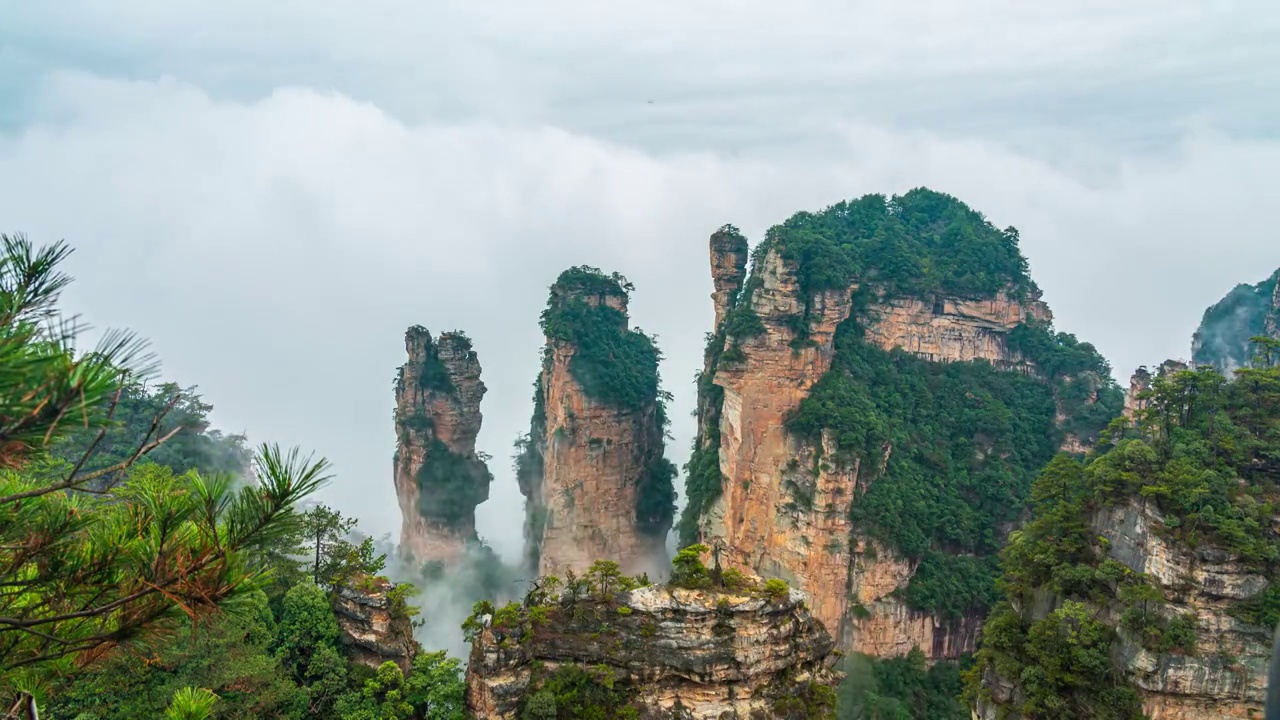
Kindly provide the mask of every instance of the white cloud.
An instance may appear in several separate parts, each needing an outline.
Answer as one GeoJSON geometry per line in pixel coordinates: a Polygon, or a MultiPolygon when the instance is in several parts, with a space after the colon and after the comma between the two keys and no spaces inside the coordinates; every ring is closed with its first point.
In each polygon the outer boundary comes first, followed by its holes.
{"type": "MultiPolygon", "coordinates": [[[[590,4],[575,0],[522,1],[302,0],[251,1],[61,0],[56,2],[0,4],[0,76],[38,77],[31,69],[72,67],[148,79],[170,72],[224,97],[255,98],[292,84],[333,90],[374,103],[406,121],[497,119],[524,124],[545,123],[654,150],[775,148],[792,155],[798,143],[821,152],[835,126],[852,119],[1001,138],[1049,129],[1085,133],[1125,144],[1168,142],[1171,124],[1201,114],[1241,132],[1272,133],[1280,102],[1280,9],[1270,0],[1160,2],[1156,0],[1040,2],[1017,0],[795,0],[785,3],[745,0],[590,4]]],[[[1053,147],[1027,142],[1027,151],[1053,152],[1053,147]]]]}
{"type": "MultiPolygon", "coordinates": [[[[705,239],[719,225],[732,221],[754,238],[790,214],[868,192],[899,192],[921,184],[955,194],[1001,225],[1019,226],[1034,271],[1063,327],[1097,343],[1124,377],[1135,365],[1184,354],[1201,311],[1237,282],[1259,280],[1280,263],[1273,227],[1280,144],[1190,130],[1169,154],[1114,156],[1082,139],[1054,149],[1059,157],[1082,159],[1071,172],[997,142],[912,131],[861,121],[829,126],[817,152],[657,153],[534,122],[428,121],[407,124],[379,107],[338,94],[291,87],[248,102],[212,98],[202,89],[175,81],[127,82],[62,72],[42,85],[40,117],[0,140],[0,224],[45,242],[64,237],[78,247],[72,269],[79,278],[66,299],[97,325],[128,326],[153,339],[171,378],[200,385],[221,426],[328,454],[341,476],[328,493],[378,532],[399,530],[391,483],[391,378],[403,358],[402,333],[409,324],[467,331],[475,341],[488,387],[481,446],[493,455],[497,483],[481,517],[482,532],[510,554],[518,548],[521,500],[506,465],[511,440],[526,426],[540,340],[537,321],[549,284],[565,266],[584,263],[623,272],[636,283],[633,320],[661,337],[666,387],[676,394],[674,461],[685,461],[691,429],[692,382],[711,316],[705,239]]],[[[178,30],[159,13],[158,28],[139,28],[152,40],[178,30]]]]}

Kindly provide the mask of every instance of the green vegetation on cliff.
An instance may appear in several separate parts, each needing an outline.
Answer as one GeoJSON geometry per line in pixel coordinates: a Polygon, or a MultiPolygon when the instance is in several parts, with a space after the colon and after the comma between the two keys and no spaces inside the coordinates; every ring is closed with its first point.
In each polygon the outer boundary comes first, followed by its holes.
{"type": "Polygon", "coordinates": [[[468,458],[455,452],[433,435],[425,455],[425,460],[416,475],[415,479],[419,489],[418,510],[423,517],[446,525],[474,523],[474,508],[486,498],[492,477],[482,460],[478,458],[468,458]]]}
{"type": "MultiPolygon", "coordinates": [[[[1091,518],[1106,507],[1138,500],[1155,503],[1165,519],[1155,531],[1185,547],[1211,546],[1224,549],[1265,576],[1273,577],[1280,557],[1280,538],[1271,522],[1280,496],[1280,371],[1267,355],[1280,356],[1280,343],[1258,337],[1254,367],[1238,370],[1232,383],[1210,367],[1171,372],[1155,379],[1134,427],[1117,419],[1086,463],[1059,455],[1042,471],[1032,491],[1033,520],[1011,537],[1002,557],[1004,599],[987,619],[977,667],[967,680],[970,698],[992,695],[983,681],[995,676],[1018,683],[1022,694],[1017,708],[1028,718],[1140,718],[1137,696],[1123,670],[1112,664],[1112,646],[1123,636],[1155,653],[1196,654],[1195,618],[1169,610],[1162,589],[1109,555],[1110,543],[1091,528],[1091,518]],[[1119,610],[1118,626],[1107,625],[1092,609],[1109,604],[1119,610]],[[1045,597],[1058,600],[1059,608],[1050,612],[1043,610],[1045,597]]],[[[1280,619],[1275,586],[1238,604],[1231,611],[1243,620],[1269,628],[1280,619]]]]}
{"type": "Polygon", "coordinates": [[[541,326],[548,340],[570,344],[575,348],[569,370],[589,398],[622,410],[645,411],[657,405],[661,409],[658,367],[661,356],[654,339],[639,329],[629,329],[625,306],[633,287],[621,274],[607,275],[595,268],[580,266],[564,271],[552,286],[547,306],[541,316],[541,326]]]}
{"type": "MultiPolygon", "coordinates": [[[[424,653],[409,677],[383,668],[377,677],[400,674],[415,704],[424,692],[456,696],[453,714],[387,715],[364,703],[367,671],[351,666],[338,644],[338,626],[327,591],[329,584],[381,565],[370,544],[347,540],[353,523],[321,506],[302,513],[302,501],[328,480],[327,463],[265,445],[250,455],[239,436],[224,436],[208,427],[208,404],[174,384],[146,385],[153,367],[139,340],[126,333],[108,333],[92,353],[75,352],[76,326],[58,318],[57,296],[70,280],[59,267],[71,250],[61,243],[38,249],[23,238],[0,235],[0,567],[0,712],[21,712],[34,703],[41,717],[63,720],[212,717],[371,720],[390,717],[461,720],[462,683],[456,662],[439,674],[424,653]]],[[[391,613],[407,620],[408,609],[393,599],[391,613]]]]}
{"type": "Polygon", "coordinates": [[[1019,237],[1015,228],[997,229],[979,213],[950,195],[919,187],[899,196],[868,195],[834,205],[818,213],[800,212],[770,231],[769,241],[776,243],[784,259],[795,263],[801,291],[807,296],[819,291],[847,289],[854,281],[877,284],[891,296],[922,296],[939,293],[963,297],[988,297],[1008,289],[1019,295],[1035,288],[1027,272],[1028,266],[1018,247],[1019,237]]]}
{"type": "Polygon", "coordinates": [[[722,491],[719,464],[719,409],[724,393],[710,380],[717,370],[746,358],[741,343],[766,329],[751,307],[753,295],[763,286],[765,257],[773,250],[795,271],[803,312],[787,321],[795,332],[794,348],[806,345],[812,303],[817,293],[853,290],[851,316],[836,329],[832,366],[787,420],[790,432],[816,446],[825,432],[835,440],[835,457],[817,458],[815,472],[825,465],[859,466],[861,495],[852,503],[851,517],[859,531],[920,566],[903,596],[910,606],[953,617],[988,607],[995,597],[996,554],[1006,533],[1023,512],[1034,475],[1069,438],[1089,444],[1122,409],[1123,395],[1110,377],[1110,368],[1094,347],[1029,316],[1006,339],[1012,356],[1029,360],[1033,368],[998,367],[987,362],[932,363],[901,350],[885,351],[864,339],[869,307],[899,297],[914,297],[937,305],[940,297],[1029,299],[1039,296],[1013,228],[999,230],[978,213],[950,195],[919,188],[898,196],[867,195],[814,213],[800,212],[769,231],[752,253],[752,273],[716,334],[708,336],[707,361],[710,371],[699,377],[699,435],[686,468],[688,503],[680,525],[682,543],[696,540],[697,522],[722,491]]]}
{"type": "Polygon", "coordinates": [[[1275,305],[1277,285],[1280,281],[1280,269],[1256,285],[1241,284],[1232,289],[1224,298],[1206,310],[1194,337],[1192,361],[1197,365],[1210,364],[1225,372],[1247,366],[1252,359],[1251,338],[1267,334],[1269,327],[1280,325],[1280,306],[1275,305]]]}
{"type": "Polygon", "coordinates": [[[915,647],[906,657],[880,659],[856,653],[845,658],[841,669],[847,675],[838,692],[838,720],[969,720],[971,712],[960,703],[961,672],[971,661],[967,658],[961,662],[939,662],[929,666],[922,651],[915,647]]]}
{"type": "MultiPolygon", "coordinates": [[[[1027,374],[999,369],[986,362],[934,363],[900,350],[887,352],[866,341],[856,313],[837,329],[833,366],[788,420],[788,430],[815,443],[824,431],[835,437],[836,456],[819,462],[851,464],[857,460],[868,487],[852,505],[851,516],[860,532],[883,543],[901,556],[922,562],[904,595],[911,606],[951,616],[988,607],[994,596],[995,554],[1003,544],[1003,532],[1022,512],[1035,474],[1054,455],[1065,436],[1056,421],[1055,384],[1027,374]]],[[[1080,355],[1071,362],[1060,361],[1053,371],[1065,383],[1086,381],[1067,373],[1106,370],[1105,362],[1088,346],[1075,345],[1073,338],[1037,328],[1033,336],[1044,342],[1037,356],[1080,355]]],[[[1077,402],[1064,424],[1086,436],[1095,434],[1119,410],[1123,399],[1113,382],[1099,386],[1097,402],[1077,402]]]]}
{"type": "MultiPolygon", "coordinates": [[[[643,469],[636,481],[638,488],[635,511],[639,528],[651,534],[665,535],[674,519],[676,466],[663,456],[663,445],[669,423],[665,407],[671,395],[661,389],[658,365],[662,357],[654,339],[638,328],[629,328],[626,307],[633,285],[618,273],[607,274],[589,266],[577,266],[562,272],[550,289],[548,303],[541,316],[541,326],[548,341],[543,354],[542,374],[549,368],[557,343],[571,345],[574,351],[569,363],[569,372],[589,398],[618,410],[634,414],[638,428],[651,428],[651,435],[636,438],[646,444],[643,469]]],[[[522,491],[528,496],[537,491],[541,475],[541,442],[546,431],[545,394],[542,375],[535,383],[534,407],[529,434],[516,440],[516,469],[522,491]]],[[[542,521],[534,512],[525,523],[532,556],[536,559],[542,521]]]]}

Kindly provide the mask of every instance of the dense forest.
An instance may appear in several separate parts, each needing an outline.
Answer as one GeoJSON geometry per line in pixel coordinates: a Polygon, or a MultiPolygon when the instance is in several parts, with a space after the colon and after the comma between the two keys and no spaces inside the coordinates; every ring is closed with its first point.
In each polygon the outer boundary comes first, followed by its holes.
{"type": "MultiPolygon", "coordinates": [[[[79,327],[58,315],[58,294],[72,280],[59,269],[71,249],[62,243],[39,248],[21,236],[3,236],[0,257],[0,705],[1,712],[68,720],[233,718],[454,719],[463,717],[460,662],[437,652],[419,652],[407,672],[391,662],[374,669],[349,661],[330,599],[336,588],[366,584],[387,562],[368,537],[358,541],[354,521],[307,498],[330,479],[327,462],[265,444],[251,452],[241,436],[219,434],[208,426],[209,406],[191,389],[152,381],[156,364],[140,339],[126,333],[108,333],[92,353],[74,353],[79,327]]],[[[392,590],[392,613],[407,620],[416,612],[403,601],[412,586],[392,590]]]]}
{"type": "MultiPolygon", "coordinates": [[[[1008,703],[1029,718],[1142,718],[1139,695],[1117,660],[1116,644],[1129,643],[1153,652],[1193,657],[1208,650],[1197,647],[1197,617],[1170,608],[1178,589],[1165,587],[1117,560],[1091,522],[1098,513],[1125,503],[1153,504],[1161,519],[1155,532],[1185,548],[1217,548],[1263,578],[1275,578],[1280,555],[1280,538],[1273,521],[1280,494],[1280,340],[1255,336],[1251,361],[1229,379],[1209,365],[1160,375],[1140,397],[1145,405],[1133,420],[1117,419],[1085,460],[1058,455],[1040,474],[1032,490],[1033,519],[1012,537],[1002,553],[1001,599],[987,621],[977,666],[968,674],[968,697],[992,698],[982,680],[997,677],[1018,683],[1020,695],[1008,703]]],[[[1235,602],[1227,613],[1255,628],[1262,647],[1280,616],[1280,587],[1274,583],[1260,592],[1235,602]]]]}

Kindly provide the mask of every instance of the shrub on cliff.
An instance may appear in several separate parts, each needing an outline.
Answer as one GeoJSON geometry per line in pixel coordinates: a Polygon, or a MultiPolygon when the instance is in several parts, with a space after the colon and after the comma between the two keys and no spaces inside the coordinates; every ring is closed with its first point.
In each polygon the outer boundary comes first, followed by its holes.
{"type": "MultiPolygon", "coordinates": [[[[1020,683],[1027,697],[1021,710],[1037,717],[1138,718],[1137,698],[1123,667],[1112,664],[1111,644],[1122,634],[1156,653],[1196,654],[1196,617],[1171,613],[1161,586],[1108,556],[1109,543],[1092,528],[1091,518],[1106,506],[1139,500],[1158,505],[1165,522],[1153,530],[1185,546],[1218,546],[1264,574],[1280,556],[1280,538],[1271,521],[1280,498],[1280,370],[1260,358],[1255,367],[1240,369],[1231,383],[1210,367],[1170,372],[1155,379],[1134,426],[1117,419],[1086,464],[1060,455],[1046,467],[1032,490],[1033,518],[1002,553],[1004,599],[987,619],[977,665],[966,679],[970,698],[982,696],[985,672],[1020,683]],[[1063,603],[1062,609],[1038,620],[1025,611],[1047,596],[1063,603]],[[1096,618],[1092,609],[1106,604],[1121,611],[1114,627],[1096,618]]],[[[1259,625],[1262,636],[1278,621],[1275,585],[1254,597],[1234,603],[1228,612],[1259,625]]]]}

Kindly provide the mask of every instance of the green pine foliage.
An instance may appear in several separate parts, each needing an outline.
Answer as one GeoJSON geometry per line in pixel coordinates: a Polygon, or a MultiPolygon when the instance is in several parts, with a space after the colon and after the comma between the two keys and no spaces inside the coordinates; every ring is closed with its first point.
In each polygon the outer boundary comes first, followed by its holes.
{"type": "Polygon", "coordinates": [[[837,330],[833,368],[821,379],[787,422],[790,432],[815,442],[823,431],[834,435],[837,456],[824,462],[861,462],[861,469],[875,480],[852,505],[851,515],[859,530],[905,557],[923,562],[905,593],[911,606],[953,616],[987,607],[994,593],[995,566],[991,559],[1004,542],[999,528],[1018,519],[1036,473],[1053,455],[1063,435],[1055,424],[1056,409],[1051,386],[1028,375],[996,368],[985,362],[935,364],[899,350],[886,352],[865,341],[857,321],[847,321],[837,330]]]}
{"type": "Polygon", "coordinates": [[[876,283],[889,295],[925,296],[935,292],[964,297],[988,297],[1006,289],[1020,295],[1034,289],[1026,261],[1019,249],[1019,236],[1015,228],[997,229],[979,213],[950,195],[919,187],[899,196],[868,195],[832,206],[818,213],[800,212],[770,230],[766,243],[776,243],[784,259],[795,264],[801,291],[806,297],[824,290],[843,290],[856,281],[876,283]]]}
{"type": "Polygon", "coordinates": [[[961,689],[961,672],[973,662],[967,656],[958,662],[941,661],[929,666],[922,651],[917,646],[906,657],[881,659],[861,654],[847,656],[840,665],[846,676],[838,691],[838,720],[970,720],[970,711],[959,700],[961,689]]]}
{"type": "Polygon", "coordinates": [[[425,455],[426,460],[419,469],[415,479],[419,489],[418,510],[423,517],[446,525],[459,524],[470,525],[473,521],[475,507],[486,499],[492,476],[482,461],[477,458],[464,456],[454,452],[433,434],[425,455]]]}
{"type": "Polygon", "coordinates": [[[629,329],[625,311],[605,304],[611,300],[625,303],[633,286],[620,274],[607,275],[595,268],[580,266],[564,271],[552,287],[547,307],[541,315],[541,327],[549,341],[570,343],[576,348],[569,370],[590,398],[622,410],[646,411],[659,399],[659,381],[658,366],[661,356],[653,338],[638,329],[629,329]]]}
{"type": "MultiPolygon", "coordinates": [[[[835,439],[835,457],[815,458],[818,465],[858,463],[866,484],[850,510],[857,530],[921,566],[904,595],[908,605],[950,617],[987,609],[995,599],[996,556],[1008,528],[1019,519],[1035,476],[1069,434],[1088,443],[1122,410],[1123,396],[1110,377],[1110,368],[1093,346],[1029,318],[1009,336],[1009,349],[1034,364],[1034,368],[996,367],[987,362],[933,363],[899,350],[885,352],[864,339],[869,306],[899,297],[940,298],[1038,297],[1014,228],[997,229],[981,215],[950,195],[919,188],[898,196],[867,195],[814,213],[801,212],[771,229],[752,253],[752,273],[716,334],[708,337],[707,357],[711,371],[745,357],[742,343],[765,329],[750,307],[752,296],[762,285],[766,253],[776,251],[795,273],[805,308],[793,320],[796,349],[805,345],[811,303],[816,293],[854,289],[851,316],[836,329],[832,367],[787,420],[788,430],[817,447],[824,432],[835,439]]],[[[700,432],[687,466],[687,505],[679,527],[682,544],[697,540],[697,521],[721,493],[718,433],[722,389],[699,376],[700,432]]]]}
{"type": "MultiPolygon", "coordinates": [[[[123,386],[118,402],[107,425],[109,429],[83,467],[86,472],[112,466],[128,459],[144,444],[144,438],[171,437],[146,455],[146,460],[170,468],[178,475],[195,469],[203,474],[226,473],[241,474],[249,467],[252,454],[246,445],[244,435],[226,435],[211,427],[208,414],[214,407],[204,401],[193,386],[184,388],[170,381],[152,386],[136,380],[123,386]]],[[[69,431],[55,441],[50,449],[50,456],[75,465],[97,435],[101,426],[78,423],[65,428],[69,431]]]]}
{"type": "MultiPolygon", "coordinates": [[[[547,305],[541,316],[541,326],[548,341],[543,356],[543,374],[549,368],[553,344],[566,342],[575,348],[569,364],[570,373],[589,398],[624,412],[634,413],[640,423],[654,422],[654,436],[639,439],[646,444],[644,469],[636,480],[638,490],[635,510],[638,528],[653,535],[666,535],[674,516],[676,493],[674,482],[679,470],[663,456],[663,443],[669,423],[665,407],[671,395],[662,390],[658,368],[662,356],[653,338],[637,328],[631,329],[624,309],[634,286],[618,273],[607,274],[590,266],[577,266],[564,271],[551,287],[547,305]]],[[[541,482],[542,453],[539,439],[546,435],[545,399],[541,376],[535,382],[534,405],[529,434],[516,440],[515,468],[522,491],[529,497],[541,482]]],[[[529,553],[535,565],[543,517],[530,516],[525,530],[530,541],[529,553]]]]}
{"type": "MultiPolygon", "coordinates": [[[[976,671],[967,678],[967,692],[972,699],[983,695],[982,674],[987,671],[1019,681],[1026,695],[1021,711],[1031,718],[1099,717],[1124,719],[1141,717],[1134,689],[1111,660],[1113,645],[1122,637],[1160,654],[1196,654],[1196,617],[1170,611],[1163,590],[1108,555],[1109,542],[1092,531],[1090,519],[1107,506],[1139,500],[1156,505],[1165,520],[1155,530],[1185,548],[1211,546],[1224,549],[1265,576],[1274,576],[1280,553],[1280,538],[1271,521],[1280,498],[1280,368],[1272,365],[1270,349],[1280,344],[1258,337],[1253,367],[1238,370],[1230,382],[1211,366],[1172,372],[1156,378],[1133,428],[1122,419],[1114,422],[1086,462],[1058,455],[1043,471],[1032,489],[1033,519],[1013,536],[1002,554],[1001,590],[1005,597],[987,619],[976,671]],[[1092,609],[1105,605],[1120,608],[1116,626],[1105,624],[1092,609]],[[1058,598],[1062,605],[1054,612],[1031,613],[1042,597],[1058,598]]],[[[1267,632],[1280,618],[1280,593],[1274,585],[1258,595],[1236,603],[1229,612],[1267,632]]]]}

